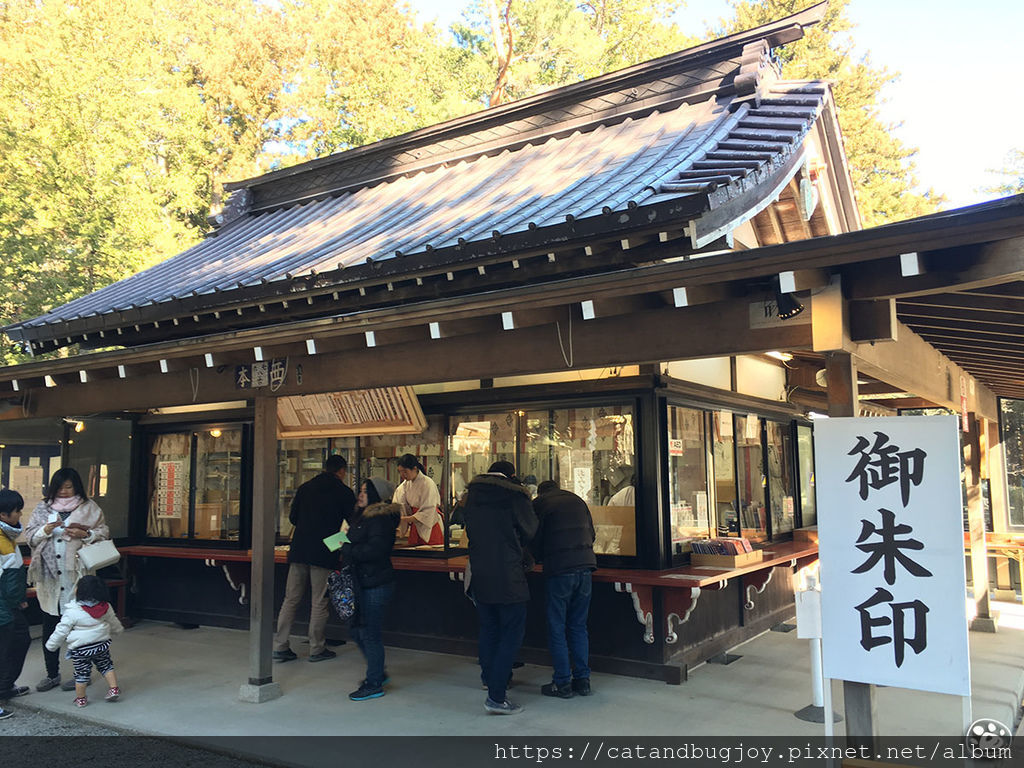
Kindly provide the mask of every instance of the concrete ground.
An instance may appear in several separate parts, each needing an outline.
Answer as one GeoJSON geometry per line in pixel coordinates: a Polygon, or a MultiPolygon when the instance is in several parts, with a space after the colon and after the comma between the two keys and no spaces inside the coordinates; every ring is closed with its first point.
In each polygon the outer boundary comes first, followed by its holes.
{"type": "MultiPolygon", "coordinates": [[[[792,713],[811,703],[809,642],[796,638],[796,632],[768,632],[732,650],[742,658],[728,665],[706,664],[691,670],[690,680],[681,686],[595,673],[592,697],[564,700],[542,697],[538,687],[549,680],[550,669],[533,665],[517,670],[509,697],[527,708],[519,717],[496,717],[484,713],[478,666],[470,658],[390,648],[386,659],[392,681],[384,698],[358,703],[348,701],[347,694],[357,688],[366,668],[353,643],[337,648],[338,658],[311,665],[301,638],[292,638],[299,660],[273,666],[284,696],[260,705],[239,702],[238,689],[247,676],[248,633],[214,628],[189,629],[143,621],[115,640],[112,650],[124,696],[119,703],[104,703],[105,684],[98,679],[89,689],[91,705],[76,710],[72,694],[56,690],[14,700],[11,708],[41,710],[109,728],[197,741],[213,736],[342,735],[611,736],[822,736],[824,726],[799,720],[792,713]]],[[[1001,615],[997,634],[970,633],[974,718],[989,717],[1015,728],[1024,687],[1024,605],[995,603],[1001,615]]],[[[955,697],[880,687],[877,691],[878,733],[895,737],[962,734],[962,702],[955,697]]],[[[43,676],[41,650],[34,641],[20,684],[33,684],[43,676]]],[[[291,765],[316,765],[320,757],[280,755],[291,765]]],[[[835,708],[842,714],[842,684],[833,684],[835,708]]],[[[17,718],[0,722],[0,736],[13,733],[17,718]]],[[[272,760],[273,744],[260,741],[260,753],[272,760]]]]}

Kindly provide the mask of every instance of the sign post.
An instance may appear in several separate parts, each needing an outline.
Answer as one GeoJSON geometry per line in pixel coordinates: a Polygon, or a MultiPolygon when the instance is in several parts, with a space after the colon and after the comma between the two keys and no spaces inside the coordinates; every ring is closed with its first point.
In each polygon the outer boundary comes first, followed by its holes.
{"type": "MultiPolygon", "coordinates": [[[[958,425],[956,416],[918,417],[887,418],[831,418],[815,424],[815,456],[819,509],[819,545],[822,591],[823,666],[825,678],[837,678],[864,686],[883,685],[970,697],[970,675],[965,598],[966,588],[963,548],[958,425]]],[[[867,737],[874,733],[855,733],[851,725],[850,736],[867,737]]]]}

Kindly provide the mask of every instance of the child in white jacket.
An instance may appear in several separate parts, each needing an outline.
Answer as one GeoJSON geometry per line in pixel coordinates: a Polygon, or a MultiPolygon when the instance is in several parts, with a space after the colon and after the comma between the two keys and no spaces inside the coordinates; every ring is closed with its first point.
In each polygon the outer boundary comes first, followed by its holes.
{"type": "Polygon", "coordinates": [[[111,607],[105,584],[97,576],[87,575],[80,579],[76,588],[76,600],[66,606],[60,622],[45,645],[48,650],[55,652],[66,638],[67,646],[66,658],[72,660],[75,676],[75,706],[83,707],[88,704],[86,690],[93,663],[106,680],[110,687],[104,699],[111,702],[119,700],[120,692],[109,651],[112,634],[123,632],[123,627],[111,607]]]}

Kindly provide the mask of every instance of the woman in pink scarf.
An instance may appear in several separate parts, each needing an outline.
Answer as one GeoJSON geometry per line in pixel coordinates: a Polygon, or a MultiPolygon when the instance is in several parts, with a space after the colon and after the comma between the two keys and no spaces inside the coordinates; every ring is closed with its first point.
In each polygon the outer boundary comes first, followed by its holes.
{"type": "MultiPolygon", "coordinates": [[[[66,604],[74,600],[76,582],[84,573],[78,561],[77,552],[83,545],[110,538],[101,508],[86,496],[81,477],[74,469],[65,467],[58,470],[51,479],[45,497],[36,506],[25,528],[25,536],[32,550],[32,557],[28,572],[28,583],[35,586],[38,600],[43,613],[43,641],[46,675],[37,686],[38,691],[49,690],[61,684],[58,652],[46,650],[45,645],[58,623],[66,604]]],[[[74,679],[69,679],[63,688],[70,691],[74,686],[74,679]]]]}

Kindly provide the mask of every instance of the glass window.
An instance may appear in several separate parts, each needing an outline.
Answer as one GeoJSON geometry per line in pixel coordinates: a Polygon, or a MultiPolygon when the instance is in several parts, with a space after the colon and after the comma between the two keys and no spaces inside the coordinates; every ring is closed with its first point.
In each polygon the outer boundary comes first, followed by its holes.
{"type": "Polygon", "coordinates": [[[149,456],[150,496],[147,523],[147,535],[152,537],[187,538],[189,533],[192,439],[191,431],[152,436],[149,456]]]}
{"type": "Polygon", "coordinates": [[[41,499],[51,476],[61,465],[60,460],[64,426],[59,419],[31,419],[33,420],[0,421],[0,487],[18,491],[25,499],[26,517],[41,499]]]}
{"type": "Polygon", "coordinates": [[[801,525],[807,527],[817,525],[813,447],[813,432],[810,426],[798,425],[797,430],[800,495],[801,525]]]}
{"type": "Polygon", "coordinates": [[[764,540],[767,535],[765,493],[765,478],[763,472],[763,455],[761,439],[761,419],[753,415],[735,417],[736,470],[740,520],[740,534],[752,541],[764,540]]]}
{"type": "Polygon", "coordinates": [[[150,497],[148,506],[147,535],[153,537],[229,541],[239,541],[242,491],[241,475],[244,435],[243,427],[237,426],[153,435],[150,439],[150,497]]]}
{"type": "Polygon", "coordinates": [[[679,407],[668,406],[668,459],[670,515],[672,551],[680,554],[684,543],[693,538],[708,538],[712,535],[708,501],[704,415],[702,411],[679,407]]]}
{"type": "Polygon", "coordinates": [[[132,438],[132,423],[129,419],[105,419],[86,419],[75,423],[69,438],[68,464],[76,469],[82,477],[86,492],[102,509],[113,538],[129,536],[129,516],[132,438]]]}
{"type": "Polygon", "coordinates": [[[739,517],[736,506],[737,502],[734,425],[732,412],[716,411],[711,414],[711,421],[713,432],[713,441],[712,445],[715,488],[717,532],[719,536],[740,535],[739,517]]]}
{"type": "Polygon", "coordinates": [[[1000,423],[1002,444],[1003,444],[1009,508],[1009,525],[1014,526],[1024,526],[1024,400],[1016,399],[1000,399],[1001,416],[1000,423]]]}
{"type": "Polygon", "coordinates": [[[241,468],[242,460],[242,428],[208,429],[196,434],[194,537],[198,539],[213,539],[237,541],[240,537],[241,468]]]}
{"type": "MultiPolygon", "coordinates": [[[[595,549],[599,554],[636,555],[636,512],[635,442],[632,407],[626,406],[599,407],[534,410],[530,412],[515,410],[452,417],[450,427],[451,488],[459,495],[475,475],[485,472],[494,461],[505,460],[514,463],[525,485],[534,485],[550,479],[584,499],[590,507],[597,535],[595,549]]],[[[452,522],[457,526],[461,523],[457,511],[452,522]]],[[[462,531],[453,529],[453,538],[462,531]]]]}
{"type": "Polygon", "coordinates": [[[328,455],[337,454],[342,455],[349,463],[349,476],[346,482],[357,494],[358,490],[358,461],[355,461],[357,438],[300,438],[281,440],[278,444],[279,477],[278,490],[278,507],[279,513],[277,527],[279,538],[285,542],[290,539],[293,527],[289,520],[289,515],[293,498],[299,486],[318,475],[323,469],[323,464],[328,455]]]}
{"type": "Polygon", "coordinates": [[[793,449],[790,425],[769,421],[766,424],[768,483],[770,495],[770,508],[772,516],[772,536],[775,537],[781,533],[793,531],[795,518],[795,497],[792,466],[793,449]]]}

